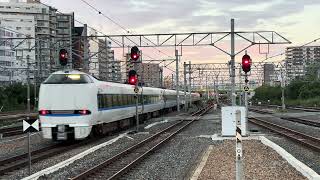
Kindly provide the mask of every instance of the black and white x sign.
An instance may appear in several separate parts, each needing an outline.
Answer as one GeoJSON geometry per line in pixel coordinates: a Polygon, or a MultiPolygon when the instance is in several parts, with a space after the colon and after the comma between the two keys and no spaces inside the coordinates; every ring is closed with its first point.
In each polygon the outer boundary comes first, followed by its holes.
{"type": "Polygon", "coordinates": [[[39,131],[39,120],[37,119],[25,119],[27,120],[23,120],[23,132],[35,132],[39,131]]]}

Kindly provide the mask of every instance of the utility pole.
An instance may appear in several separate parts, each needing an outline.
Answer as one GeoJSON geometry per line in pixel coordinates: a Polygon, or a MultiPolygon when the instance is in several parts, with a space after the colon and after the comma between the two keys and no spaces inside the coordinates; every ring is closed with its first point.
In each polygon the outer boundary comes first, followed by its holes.
{"type": "Polygon", "coordinates": [[[184,62],[184,108],[187,113],[187,108],[188,110],[187,106],[188,104],[187,101],[188,103],[187,98],[187,91],[186,93],[187,89],[187,85],[186,70],[186,62],[184,62]]]}
{"type": "Polygon", "coordinates": [[[163,88],[163,68],[160,68],[160,73],[159,71],[160,75],[160,87],[163,88]]]}
{"type": "MultiPolygon", "coordinates": [[[[27,110],[29,114],[31,110],[30,109],[30,56],[29,54],[26,56],[27,62],[27,110]]],[[[28,40],[28,52],[30,53],[31,52],[30,45],[31,47],[31,42],[29,38],[28,40]]]]}
{"type": "Polygon", "coordinates": [[[180,112],[180,101],[179,97],[180,99],[179,94],[179,56],[177,48],[175,51],[176,61],[176,91],[177,95],[176,100],[177,98],[176,102],[177,100],[177,112],[180,112]]]}
{"type": "MultiPolygon", "coordinates": [[[[28,55],[26,56],[27,64],[27,115],[27,120],[28,120],[31,118],[29,117],[31,112],[30,107],[30,71],[30,55],[29,55],[31,51],[31,42],[29,37],[28,40],[28,55]]],[[[28,171],[30,176],[31,174],[31,153],[30,146],[31,148],[30,141],[30,132],[28,132],[28,162],[29,166],[28,171]]]]}
{"type": "Polygon", "coordinates": [[[243,105],[242,104],[242,94],[243,94],[242,90],[241,86],[242,88],[242,81],[241,72],[241,68],[239,68],[239,90],[240,94],[239,101],[239,106],[243,105]]]}
{"type": "Polygon", "coordinates": [[[208,90],[208,86],[207,81],[208,81],[207,72],[206,75],[206,92],[207,100],[209,100],[208,90]]]}
{"type": "Polygon", "coordinates": [[[235,37],[234,28],[234,19],[231,19],[231,50],[230,56],[231,58],[230,62],[231,70],[230,76],[231,80],[231,96],[232,106],[234,106],[236,105],[236,101],[235,86],[235,40],[234,35],[235,37]]]}
{"type": "Polygon", "coordinates": [[[282,98],[281,96],[282,104],[282,110],[285,110],[286,109],[285,104],[285,98],[284,91],[285,85],[283,71],[281,67],[281,90],[282,98]]]}
{"type": "Polygon", "coordinates": [[[172,82],[171,87],[172,85],[171,89],[174,89],[174,74],[172,74],[171,81],[172,82]]]}
{"type": "Polygon", "coordinates": [[[189,107],[193,106],[192,105],[191,90],[191,73],[192,75],[191,68],[191,61],[189,61],[189,68],[188,66],[189,70],[188,69],[189,77],[189,107]]]}

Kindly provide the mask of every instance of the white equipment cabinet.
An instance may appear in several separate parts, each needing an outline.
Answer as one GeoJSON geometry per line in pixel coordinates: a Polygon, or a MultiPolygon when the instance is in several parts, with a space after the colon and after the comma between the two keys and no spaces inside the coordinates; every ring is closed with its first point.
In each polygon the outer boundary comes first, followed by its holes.
{"type": "Polygon", "coordinates": [[[236,112],[238,109],[241,113],[241,132],[242,136],[246,136],[247,134],[247,123],[245,118],[246,114],[246,108],[242,106],[227,106],[221,108],[222,113],[222,130],[221,135],[224,136],[235,136],[236,132],[236,112]]]}

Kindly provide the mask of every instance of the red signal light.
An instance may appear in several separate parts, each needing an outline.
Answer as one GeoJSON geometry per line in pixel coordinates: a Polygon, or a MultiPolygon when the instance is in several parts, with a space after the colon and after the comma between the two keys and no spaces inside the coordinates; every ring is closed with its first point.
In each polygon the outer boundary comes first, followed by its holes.
{"type": "Polygon", "coordinates": [[[137,61],[139,59],[140,53],[139,55],[140,52],[137,46],[135,46],[131,48],[131,58],[133,61],[137,61]]]}
{"type": "Polygon", "coordinates": [[[59,61],[62,66],[63,66],[67,65],[68,61],[68,54],[67,50],[63,49],[60,49],[59,54],[59,61]]]}
{"type": "Polygon", "coordinates": [[[249,72],[251,69],[251,59],[249,55],[245,54],[242,58],[242,68],[245,73],[249,72]]]}
{"type": "Polygon", "coordinates": [[[135,70],[130,70],[128,74],[128,83],[132,85],[136,85],[138,80],[138,78],[137,74],[135,70]]]}
{"type": "Polygon", "coordinates": [[[133,85],[135,85],[137,81],[137,78],[135,76],[131,76],[129,79],[129,83],[133,85]]]}

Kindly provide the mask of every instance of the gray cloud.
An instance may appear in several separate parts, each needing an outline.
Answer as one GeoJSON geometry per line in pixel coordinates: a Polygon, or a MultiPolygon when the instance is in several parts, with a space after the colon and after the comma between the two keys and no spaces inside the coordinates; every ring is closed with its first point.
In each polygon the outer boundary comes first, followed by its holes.
{"type": "MultiPolygon", "coordinates": [[[[225,30],[229,29],[231,18],[235,18],[237,27],[240,28],[253,28],[258,25],[262,21],[269,21],[271,23],[281,17],[297,14],[304,11],[304,5],[319,4],[320,0],[296,0],[292,1],[280,0],[272,0],[268,1],[262,0],[249,0],[251,1],[243,0],[162,0],[153,1],[149,0],[93,0],[95,1],[87,1],[125,27],[132,29],[144,29],[153,24],[155,25],[169,20],[175,24],[175,26],[169,26],[166,30],[166,26],[157,28],[151,30],[159,31],[176,32],[177,29],[188,31],[195,30],[208,31],[217,30],[225,30]],[[264,10],[260,11],[253,9],[236,10],[249,5],[259,8],[267,4],[268,5],[264,10]],[[203,28],[213,27],[211,29],[203,30],[203,28]]],[[[64,9],[76,11],[76,16],[81,18],[89,19],[88,24],[95,22],[104,26],[115,29],[119,28],[111,22],[96,13],[81,1],[75,0],[43,0],[55,6],[59,9],[64,9]]],[[[286,25],[295,24],[291,22],[286,25]]]]}

